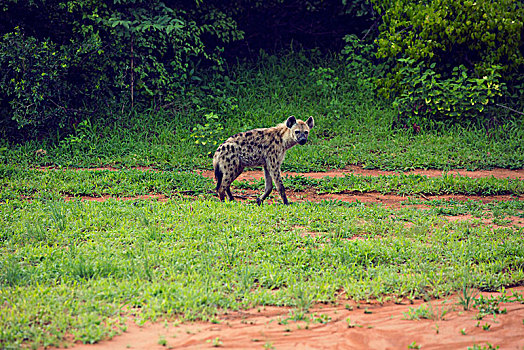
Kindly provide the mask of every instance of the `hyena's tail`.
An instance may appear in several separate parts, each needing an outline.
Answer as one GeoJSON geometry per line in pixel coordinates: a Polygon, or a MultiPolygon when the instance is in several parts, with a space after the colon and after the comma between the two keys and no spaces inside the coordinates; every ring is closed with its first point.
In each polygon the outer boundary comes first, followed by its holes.
{"type": "Polygon", "coordinates": [[[223,176],[223,172],[221,171],[219,163],[216,163],[214,167],[215,177],[217,182],[216,191],[217,189],[217,192],[221,185],[223,176]]]}

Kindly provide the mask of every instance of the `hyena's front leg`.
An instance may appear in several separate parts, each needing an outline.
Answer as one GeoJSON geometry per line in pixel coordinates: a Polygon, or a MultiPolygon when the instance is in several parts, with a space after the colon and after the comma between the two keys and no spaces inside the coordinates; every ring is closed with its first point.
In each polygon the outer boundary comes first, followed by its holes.
{"type": "Polygon", "coordinates": [[[263,194],[258,198],[257,199],[257,204],[260,206],[264,199],[268,197],[271,192],[273,188],[273,181],[270,173],[266,165],[262,168],[264,168],[265,184],[265,190],[263,194]]]}
{"type": "Polygon", "coordinates": [[[285,186],[284,188],[282,177],[281,178],[280,166],[275,166],[277,167],[271,168],[269,169],[271,176],[273,179],[277,188],[282,199],[284,204],[287,205],[289,204],[285,191],[285,186]]]}

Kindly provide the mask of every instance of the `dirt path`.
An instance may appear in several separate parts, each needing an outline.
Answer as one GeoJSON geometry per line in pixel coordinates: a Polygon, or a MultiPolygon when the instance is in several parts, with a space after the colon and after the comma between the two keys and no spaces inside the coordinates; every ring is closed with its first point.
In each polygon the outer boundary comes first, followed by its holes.
{"type": "MultiPolygon", "coordinates": [[[[412,304],[407,301],[397,304],[390,302],[381,305],[376,302],[359,304],[341,299],[339,305],[318,305],[311,309],[305,320],[295,321],[290,319],[291,308],[277,307],[269,307],[229,313],[218,317],[218,323],[203,322],[185,323],[177,325],[173,322],[149,323],[141,327],[132,322],[128,322],[128,328],[125,333],[110,340],[93,345],[75,345],[75,350],[135,349],[206,349],[217,347],[225,349],[406,349],[410,346],[419,345],[421,349],[467,349],[475,344],[479,345],[479,349],[488,349],[487,342],[502,349],[522,349],[524,345],[524,304],[514,302],[499,305],[501,310],[506,308],[507,312],[503,314],[486,316],[481,320],[475,319],[478,312],[475,308],[465,311],[458,303],[458,297],[454,296],[443,300],[435,300],[431,302],[434,319],[408,320],[406,316],[410,308],[417,309],[424,303],[418,299],[412,304]],[[442,318],[437,316],[446,313],[442,318]]],[[[512,294],[510,290],[519,293],[524,292],[524,286],[508,290],[508,295],[512,294]]],[[[481,293],[488,297],[499,293],[481,293]]]]}
{"type": "MultiPolygon", "coordinates": [[[[310,172],[306,173],[288,172],[282,172],[283,176],[289,175],[290,176],[302,175],[313,178],[332,177],[341,177],[352,174],[357,175],[371,176],[408,174],[409,175],[422,175],[430,177],[438,177],[445,173],[447,174],[465,176],[473,178],[491,177],[500,178],[524,179],[524,169],[519,169],[513,170],[500,168],[496,168],[489,170],[480,170],[470,171],[463,169],[454,169],[446,171],[431,169],[420,169],[405,171],[386,171],[374,169],[365,169],[359,166],[352,165],[342,169],[337,169],[327,170],[323,172],[310,172]]],[[[251,180],[263,178],[263,172],[260,170],[246,170],[238,178],[238,180],[251,180]]],[[[114,171],[120,171],[124,169],[108,166],[107,167],[85,168],[74,168],[80,170],[103,171],[103,170],[114,171]]],[[[129,168],[134,170],[151,171],[159,171],[152,167],[142,166],[129,168]]],[[[212,170],[196,171],[209,178],[214,178],[214,174],[212,170]]],[[[55,170],[60,168],[52,167],[40,167],[39,170],[55,170]]]]}
{"type": "MultiPolygon", "coordinates": [[[[288,199],[292,202],[320,202],[324,200],[339,201],[350,203],[356,202],[381,204],[389,207],[398,208],[405,206],[409,197],[392,194],[383,194],[376,192],[328,194],[319,194],[313,189],[307,189],[303,191],[295,191],[287,190],[288,199]]],[[[283,176],[293,176],[300,175],[313,178],[334,177],[342,177],[350,174],[368,176],[414,174],[432,177],[440,177],[444,172],[440,170],[414,170],[406,172],[374,170],[365,169],[357,166],[351,166],[345,169],[338,169],[321,172],[300,173],[292,172],[283,172],[283,176]]],[[[473,178],[491,177],[500,178],[524,179],[524,169],[512,170],[499,168],[490,170],[467,171],[462,169],[450,170],[445,173],[457,176],[465,176],[473,178]]],[[[511,195],[474,196],[459,195],[438,195],[434,196],[417,196],[427,201],[436,200],[448,200],[463,201],[472,200],[486,203],[494,201],[524,200],[524,198],[511,195]]],[[[255,203],[261,191],[233,189],[233,193],[236,199],[243,202],[255,203]]],[[[162,201],[168,201],[168,197],[162,194],[150,194],[138,196],[116,198],[122,200],[148,199],[162,201]]],[[[264,177],[262,170],[250,170],[242,173],[237,180],[258,180],[264,177]]],[[[506,218],[510,225],[524,227],[524,218],[511,216],[506,218]]],[[[474,218],[468,215],[446,216],[449,221],[467,221],[474,218]]],[[[280,203],[279,194],[274,190],[265,203],[269,204],[280,203]]],[[[84,196],[80,200],[99,201],[104,201],[112,197],[108,195],[98,197],[84,196]]],[[[203,176],[210,178],[215,178],[212,170],[196,171],[203,176]]],[[[102,170],[117,171],[122,170],[114,167],[100,167],[102,168],[80,169],[78,170],[102,170]]],[[[133,169],[145,171],[157,171],[149,167],[138,167],[133,169]]],[[[482,223],[488,225],[494,224],[490,219],[482,219],[482,223]]],[[[67,197],[67,201],[78,197],[67,197]]],[[[416,207],[424,207],[422,204],[416,207]]],[[[47,170],[51,168],[41,168],[47,170]]]]}
{"type": "MultiPolygon", "coordinates": [[[[308,189],[304,191],[296,191],[286,190],[288,197],[291,202],[319,202],[323,200],[328,200],[350,202],[377,203],[392,207],[401,207],[402,203],[407,201],[408,197],[392,194],[382,194],[377,192],[357,193],[325,194],[317,194],[316,191],[308,189]]],[[[406,172],[374,170],[365,169],[357,166],[351,166],[345,169],[340,169],[323,172],[300,173],[292,172],[283,172],[282,176],[293,176],[300,175],[313,178],[334,177],[343,177],[351,174],[367,176],[394,175],[404,174],[409,175],[421,175],[431,177],[440,177],[444,172],[440,170],[414,170],[406,172]]],[[[493,177],[498,178],[524,179],[524,169],[513,170],[497,168],[499,169],[473,171],[459,170],[451,170],[444,173],[456,176],[465,176],[473,178],[493,177]]],[[[439,195],[435,196],[417,196],[426,200],[450,200],[465,201],[469,200],[480,201],[484,203],[495,201],[504,201],[523,198],[510,195],[476,196],[456,195],[439,195]]],[[[260,195],[260,191],[244,190],[235,189],[233,192],[237,199],[242,200],[255,201],[256,197],[260,195]]],[[[263,171],[259,170],[250,170],[242,173],[236,180],[258,180],[264,177],[263,171]]],[[[275,190],[266,202],[271,203],[280,201],[275,190]]],[[[210,178],[214,178],[214,171],[201,171],[201,175],[210,178]]],[[[524,223],[524,221],[517,218],[509,218],[513,221],[524,223]]]]}
{"type": "MultiPolygon", "coordinates": [[[[343,177],[350,174],[368,176],[393,175],[406,174],[421,175],[431,177],[438,177],[445,173],[457,176],[465,176],[473,178],[491,177],[500,178],[524,179],[524,169],[513,170],[497,168],[490,170],[483,170],[469,171],[461,169],[450,170],[446,172],[439,170],[413,170],[405,172],[364,169],[358,166],[350,166],[344,169],[338,169],[321,172],[298,173],[294,172],[282,172],[283,176],[293,176],[300,175],[317,179],[325,177],[343,177]]],[[[287,194],[291,202],[319,202],[323,200],[331,200],[349,202],[378,203],[390,206],[400,206],[408,197],[391,194],[382,194],[375,192],[340,194],[318,194],[312,190],[296,192],[288,190],[287,194]]],[[[482,196],[447,195],[439,196],[420,196],[426,200],[439,199],[472,200],[486,202],[497,200],[502,201],[518,198],[510,195],[482,196]]],[[[234,189],[233,193],[238,200],[254,202],[260,191],[242,190],[234,189]]],[[[258,180],[264,177],[262,170],[249,170],[242,173],[236,180],[258,180]]],[[[151,194],[139,196],[118,198],[122,200],[147,199],[155,199],[161,201],[169,200],[165,195],[151,194]]],[[[106,196],[96,197],[84,196],[82,200],[104,201],[112,196],[106,196]]],[[[113,167],[98,167],[100,168],[78,169],[85,170],[100,171],[104,170],[115,171],[123,170],[113,167]]],[[[214,179],[214,174],[212,170],[196,171],[203,176],[214,179]]],[[[278,197],[274,190],[267,203],[278,201],[278,197]]],[[[157,171],[152,167],[137,167],[132,169],[147,171],[157,171]]],[[[43,170],[49,170],[54,168],[39,168],[43,170]]],[[[69,197],[65,200],[73,199],[69,197]]]]}
{"type": "MultiPolygon", "coordinates": [[[[430,169],[426,170],[422,169],[412,170],[404,172],[398,171],[387,171],[372,169],[364,169],[359,166],[350,166],[344,169],[329,170],[325,172],[295,173],[297,172],[282,172],[283,176],[287,175],[292,176],[301,175],[312,178],[335,177],[342,177],[350,174],[368,176],[393,175],[405,174],[408,175],[422,175],[430,177],[438,177],[445,173],[447,174],[465,176],[473,178],[493,177],[500,178],[524,179],[524,169],[513,170],[497,168],[490,170],[481,170],[469,171],[462,169],[457,169],[446,171],[430,169]]],[[[236,180],[257,180],[264,177],[263,171],[254,170],[244,171],[236,180]]],[[[206,177],[213,178],[214,176],[213,171],[202,171],[201,174],[206,177]]]]}

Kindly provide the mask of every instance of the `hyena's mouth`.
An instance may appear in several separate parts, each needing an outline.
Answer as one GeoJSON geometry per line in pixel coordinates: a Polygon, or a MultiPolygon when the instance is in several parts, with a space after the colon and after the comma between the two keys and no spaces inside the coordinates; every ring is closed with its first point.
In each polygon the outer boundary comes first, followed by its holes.
{"type": "Polygon", "coordinates": [[[301,145],[303,145],[308,141],[304,139],[300,140],[297,142],[301,145]]]}

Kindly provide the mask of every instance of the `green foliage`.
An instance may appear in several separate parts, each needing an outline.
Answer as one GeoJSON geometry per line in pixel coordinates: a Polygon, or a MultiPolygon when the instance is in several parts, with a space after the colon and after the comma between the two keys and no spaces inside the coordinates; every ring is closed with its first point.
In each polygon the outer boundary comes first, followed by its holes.
{"type": "Polygon", "coordinates": [[[194,127],[190,137],[194,140],[195,144],[202,146],[204,152],[208,155],[212,155],[216,149],[223,139],[223,132],[224,128],[219,120],[219,116],[212,112],[205,115],[206,122],[203,124],[198,124],[194,127]]]}
{"type": "Polygon", "coordinates": [[[0,41],[0,106],[1,110],[0,125],[4,134],[9,123],[9,116],[15,121],[18,128],[30,127],[37,128],[47,124],[53,127],[63,127],[67,119],[67,110],[70,100],[75,95],[71,91],[72,87],[65,79],[71,64],[71,57],[67,49],[47,40],[38,40],[33,37],[24,35],[18,27],[13,32],[3,35],[0,41]]]}
{"type": "Polygon", "coordinates": [[[0,9],[0,17],[9,19],[0,29],[1,38],[0,45],[0,106],[2,113],[1,122],[6,125],[12,118],[19,128],[25,127],[30,131],[60,129],[73,126],[93,113],[109,115],[117,111],[123,112],[136,107],[174,108],[184,104],[183,97],[188,96],[202,81],[199,65],[221,69],[223,45],[243,37],[233,19],[214,7],[194,2],[172,4],[161,1],[125,0],[121,1],[81,1],[11,2],[0,9]],[[40,20],[31,22],[31,16],[37,16],[40,20]]]}
{"type": "MultiPolygon", "coordinates": [[[[409,118],[422,111],[430,119],[447,118],[455,119],[470,118],[486,119],[485,106],[499,100],[505,92],[504,83],[514,92],[505,96],[506,101],[518,109],[522,107],[522,101],[519,96],[522,91],[522,69],[524,62],[521,49],[524,10],[516,0],[493,1],[485,0],[458,2],[449,0],[408,1],[404,0],[372,0],[382,19],[379,36],[376,41],[378,45],[377,57],[397,60],[395,64],[387,74],[377,80],[380,90],[385,96],[396,98],[395,102],[400,108],[400,112],[409,118]],[[428,101],[421,106],[419,101],[428,101]],[[499,91],[494,90],[496,85],[499,91]]],[[[490,117],[494,118],[496,114],[492,109],[490,117]]]]}
{"type": "Polygon", "coordinates": [[[520,50],[524,11],[517,0],[490,1],[485,0],[458,2],[450,0],[409,1],[405,0],[373,0],[376,9],[382,18],[381,30],[378,40],[379,48],[377,53],[381,57],[400,57],[409,58],[419,61],[434,62],[445,69],[467,63],[469,69],[474,69],[477,74],[482,76],[495,65],[502,65],[506,75],[517,74],[524,61],[520,50]]]}
{"type": "Polygon", "coordinates": [[[317,67],[319,68],[313,68],[308,77],[314,80],[318,88],[320,95],[324,93],[329,94],[336,90],[339,84],[339,78],[335,75],[335,71],[331,68],[317,67]]]}
{"type": "Polygon", "coordinates": [[[496,350],[500,348],[497,344],[497,346],[494,346],[489,342],[484,345],[480,346],[482,345],[474,344],[473,346],[466,348],[469,350],[496,350]]]}
{"type": "Polygon", "coordinates": [[[439,305],[433,303],[423,304],[416,308],[410,307],[407,312],[403,312],[404,316],[404,319],[411,320],[429,319],[437,321],[444,320],[445,315],[452,309],[445,306],[445,302],[443,302],[439,305]]]}
{"type": "Polygon", "coordinates": [[[424,63],[415,64],[415,59],[398,59],[402,66],[399,71],[400,77],[399,86],[403,87],[400,93],[393,103],[394,107],[398,109],[400,116],[416,121],[423,120],[427,118],[434,120],[451,119],[474,119],[485,115],[489,108],[495,106],[495,99],[506,92],[506,86],[501,80],[500,72],[503,67],[497,66],[487,69],[486,75],[480,78],[470,77],[465,66],[455,67],[450,77],[446,79],[436,72],[434,63],[427,69],[424,63]]]}
{"type": "Polygon", "coordinates": [[[375,57],[376,51],[378,47],[375,43],[366,42],[360,39],[354,34],[344,36],[345,46],[341,53],[345,56],[346,62],[346,66],[349,72],[358,85],[363,85],[370,89],[375,89],[374,84],[374,79],[380,75],[386,66],[384,63],[378,63],[375,57]]]}

